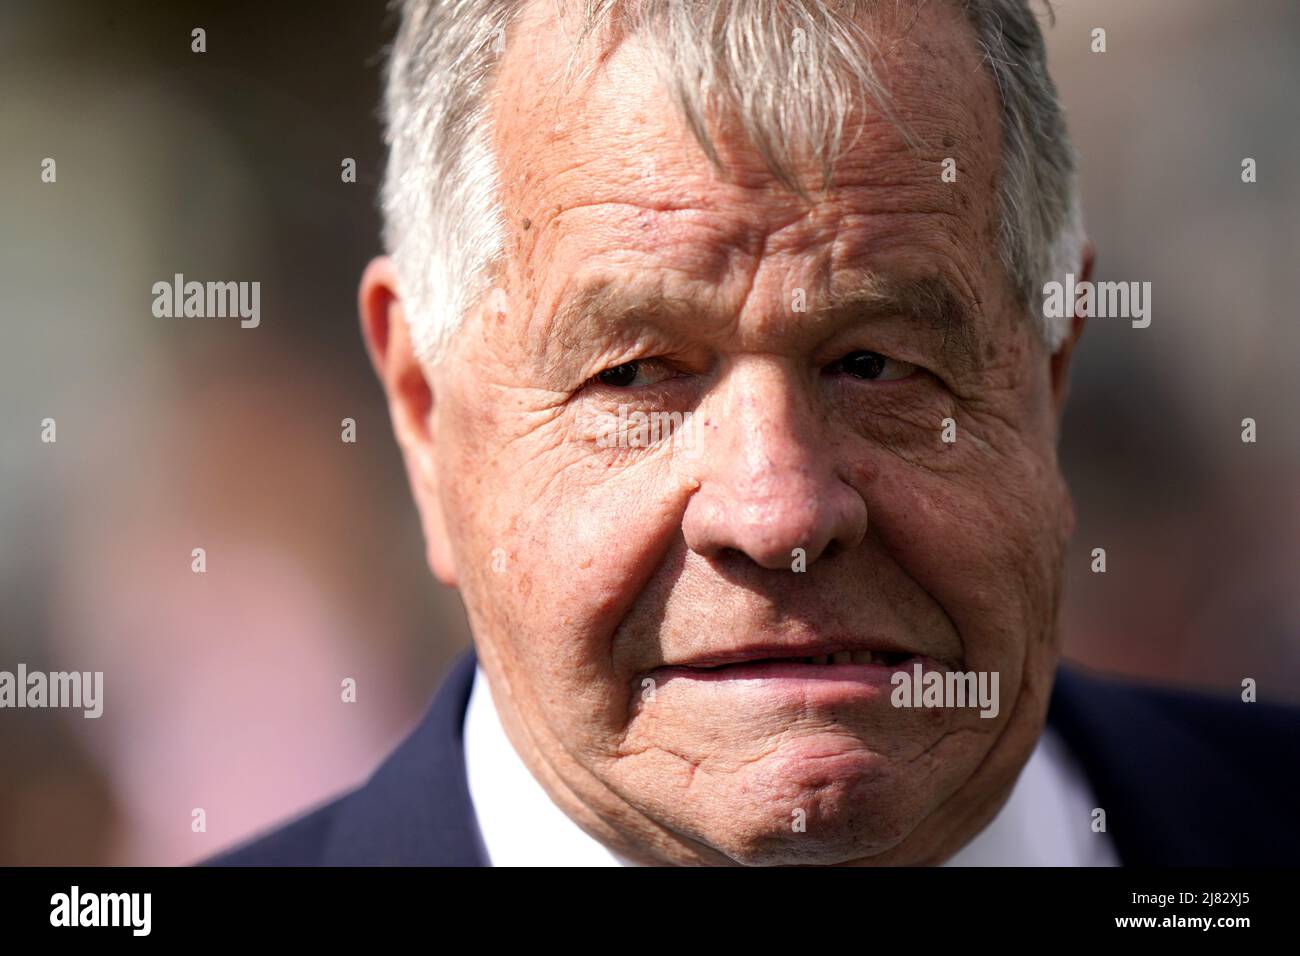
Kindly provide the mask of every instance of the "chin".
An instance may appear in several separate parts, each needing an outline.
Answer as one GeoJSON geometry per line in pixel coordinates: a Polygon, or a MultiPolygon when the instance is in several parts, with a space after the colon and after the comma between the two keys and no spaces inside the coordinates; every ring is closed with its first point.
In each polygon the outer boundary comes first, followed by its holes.
{"type": "Polygon", "coordinates": [[[805,832],[794,832],[789,821],[782,821],[781,826],[734,830],[722,836],[716,848],[738,864],[749,866],[832,866],[857,862],[865,864],[899,845],[911,829],[911,820],[904,823],[883,819],[866,806],[824,821],[805,832]]]}
{"type": "Polygon", "coordinates": [[[736,786],[736,794],[750,799],[714,815],[719,827],[705,841],[739,864],[756,866],[830,865],[869,860],[900,845],[920,822],[929,803],[914,781],[894,772],[886,759],[868,751],[810,756],[806,754],[770,758],[736,786]]]}

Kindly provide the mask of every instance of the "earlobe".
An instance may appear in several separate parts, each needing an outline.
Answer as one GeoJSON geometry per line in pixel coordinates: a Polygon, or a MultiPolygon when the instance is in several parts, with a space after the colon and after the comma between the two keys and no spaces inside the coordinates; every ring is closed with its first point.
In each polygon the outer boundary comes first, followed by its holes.
{"type": "MultiPolygon", "coordinates": [[[[1068,333],[1050,360],[1050,367],[1052,398],[1056,422],[1060,421],[1068,391],[1069,368],[1073,352],[1083,333],[1086,323],[1086,317],[1079,315],[1071,302],[1073,315],[1068,333]]],[[[1090,282],[1095,263],[1095,247],[1090,240],[1085,243],[1079,272],[1080,282],[1090,282]]]]}
{"type": "Polygon", "coordinates": [[[364,272],[359,291],[359,312],[365,344],[373,366],[386,395],[392,427],[402,453],[407,477],[420,515],[430,569],[441,582],[454,588],[457,578],[441,502],[434,413],[435,395],[430,372],[417,357],[399,292],[395,268],[387,256],[374,259],[364,272]]]}
{"type": "Polygon", "coordinates": [[[1060,422],[1068,392],[1069,372],[1073,352],[1082,334],[1086,321],[1084,317],[1076,316],[1072,319],[1070,331],[1050,360],[1050,368],[1052,399],[1056,421],[1060,422]]]}
{"type": "Polygon", "coordinates": [[[1079,274],[1079,284],[1091,282],[1093,275],[1096,259],[1096,251],[1094,243],[1090,240],[1086,240],[1083,246],[1079,274]]]}

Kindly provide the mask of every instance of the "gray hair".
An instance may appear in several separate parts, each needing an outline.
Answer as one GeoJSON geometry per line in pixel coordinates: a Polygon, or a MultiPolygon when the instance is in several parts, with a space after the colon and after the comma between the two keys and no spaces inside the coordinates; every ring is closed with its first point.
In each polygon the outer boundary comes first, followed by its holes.
{"type": "MultiPolygon", "coordinates": [[[[389,158],[383,187],[384,241],[394,260],[417,354],[424,362],[437,363],[463,317],[488,291],[504,251],[506,220],[499,201],[497,164],[490,145],[489,89],[509,28],[525,0],[401,0],[401,22],[389,60],[385,104],[389,158]]],[[[570,61],[570,77],[582,40],[605,29],[648,34],[658,69],[689,129],[714,164],[719,162],[704,121],[713,105],[727,106],[776,177],[801,194],[791,150],[810,144],[821,158],[827,181],[849,116],[870,101],[889,116],[888,99],[873,70],[874,43],[857,21],[874,0],[582,0],[580,28],[570,61]]],[[[945,0],[962,6],[1000,93],[1003,151],[999,190],[999,256],[1011,282],[1053,353],[1069,331],[1069,318],[1045,319],[1036,303],[1043,283],[1078,268],[1085,236],[1076,188],[1076,160],[1046,61],[1043,37],[1027,0],[945,0]]]]}

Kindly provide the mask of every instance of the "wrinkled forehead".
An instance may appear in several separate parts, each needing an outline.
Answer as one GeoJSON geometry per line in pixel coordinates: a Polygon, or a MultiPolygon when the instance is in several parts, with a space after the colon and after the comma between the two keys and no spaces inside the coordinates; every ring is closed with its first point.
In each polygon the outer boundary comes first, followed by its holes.
{"type": "MultiPolygon", "coordinates": [[[[810,216],[806,200],[778,185],[762,153],[743,135],[742,124],[724,110],[711,117],[708,131],[724,169],[712,165],[661,74],[652,39],[643,32],[581,48],[591,70],[574,83],[564,82],[578,31],[577,19],[560,19],[551,0],[531,4],[515,27],[495,80],[493,130],[507,234],[506,251],[534,292],[541,289],[545,265],[578,247],[622,246],[650,253],[674,239],[673,230],[691,239],[690,253],[701,275],[716,274],[748,236],[770,233],[786,222],[807,221],[797,234],[816,242],[819,223],[846,261],[873,244],[908,244],[910,230],[943,228],[982,256],[992,252],[1001,139],[997,93],[966,20],[952,4],[886,4],[862,21],[878,53],[873,66],[887,94],[888,116],[868,103],[845,129],[829,190],[822,191],[816,149],[807,151],[806,183],[821,207],[810,216]]],[[[759,83],[758,94],[781,97],[781,87],[759,83]]]]}
{"type": "Polygon", "coordinates": [[[997,93],[972,29],[956,3],[863,3],[850,32],[842,25],[823,34],[780,23],[709,26],[718,33],[713,41],[681,39],[682,24],[647,26],[612,16],[581,43],[582,11],[590,7],[559,0],[533,0],[523,7],[492,82],[491,115],[495,132],[494,150],[508,186],[521,186],[568,163],[583,161],[582,174],[587,177],[609,165],[623,172],[654,173],[664,161],[680,176],[714,151],[737,180],[764,172],[772,150],[805,150],[809,161],[833,155],[848,162],[871,162],[874,153],[910,147],[922,161],[952,157],[966,170],[998,157],[1000,115],[997,93]],[[846,61],[859,69],[863,60],[885,98],[881,102],[843,75],[846,61]],[[844,51],[851,35],[864,45],[861,57],[844,51]],[[775,146],[756,142],[745,129],[776,137],[775,146]],[[699,88],[705,75],[712,83],[706,96],[699,88]],[[844,150],[848,143],[865,145],[861,151],[844,150]]]}

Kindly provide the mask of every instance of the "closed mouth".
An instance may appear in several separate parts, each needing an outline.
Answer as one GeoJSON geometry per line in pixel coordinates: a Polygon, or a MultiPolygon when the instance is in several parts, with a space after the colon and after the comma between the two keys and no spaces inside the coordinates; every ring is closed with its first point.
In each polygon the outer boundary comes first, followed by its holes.
{"type": "Polygon", "coordinates": [[[916,657],[912,653],[862,650],[847,650],[817,655],[803,656],[762,657],[728,661],[691,663],[676,666],[695,671],[717,671],[732,667],[761,665],[794,664],[827,666],[834,665],[880,666],[892,668],[916,657]]]}

